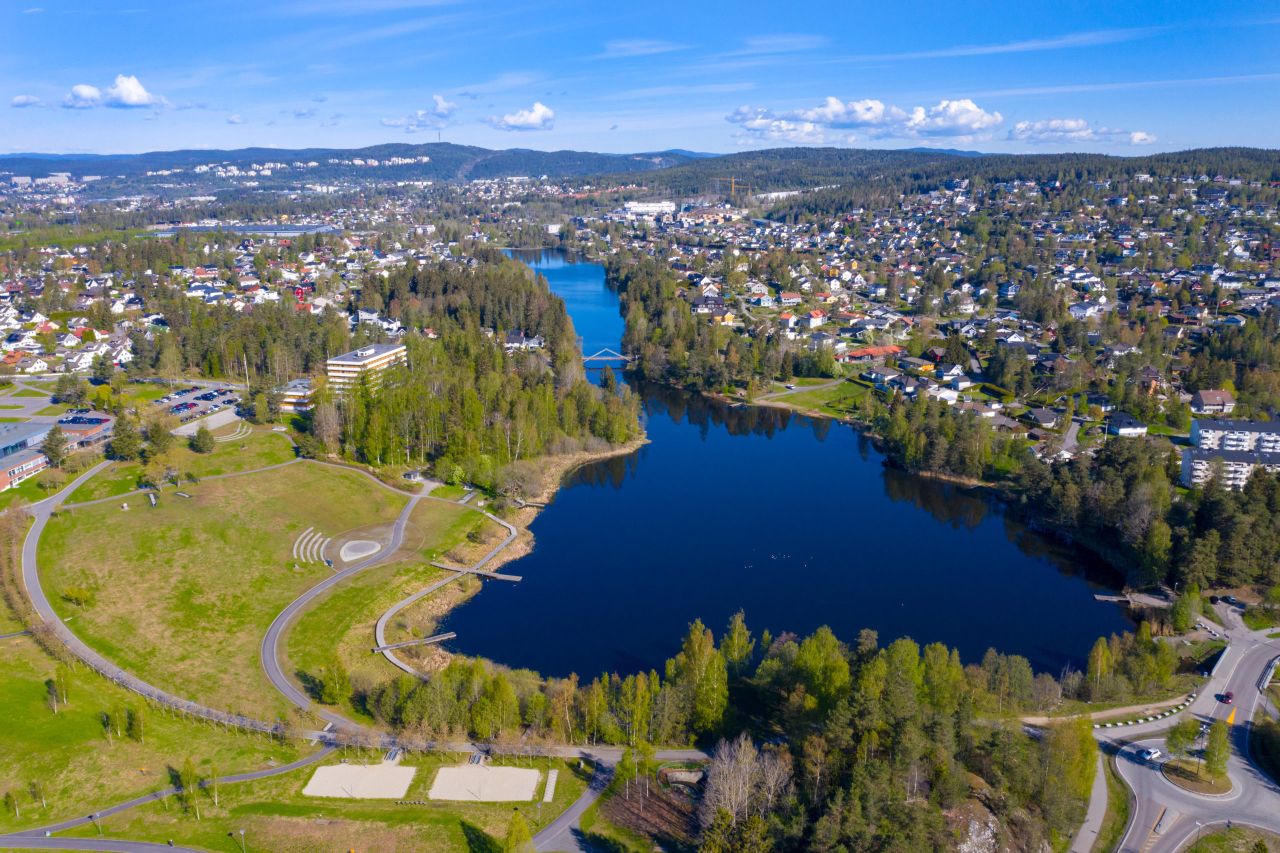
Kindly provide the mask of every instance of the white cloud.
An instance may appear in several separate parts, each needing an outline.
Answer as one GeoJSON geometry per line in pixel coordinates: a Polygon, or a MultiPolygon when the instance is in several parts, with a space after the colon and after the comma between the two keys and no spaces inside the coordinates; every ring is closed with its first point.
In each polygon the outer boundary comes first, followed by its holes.
{"type": "Polygon", "coordinates": [[[956,101],[943,100],[936,106],[926,110],[921,107],[913,108],[911,116],[903,123],[908,135],[969,136],[1002,124],[1003,118],[999,112],[985,112],[970,99],[961,99],[956,101]]]}
{"type": "Polygon", "coordinates": [[[738,51],[734,51],[729,55],[786,53],[817,49],[825,45],[828,41],[826,37],[814,35],[770,35],[750,38],[746,39],[743,48],[738,51]]]}
{"type": "Polygon", "coordinates": [[[1156,138],[1152,135],[1142,132],[1132,132],[1117,128],[1101,127],[1094,127],[1085,119],[1054,119],[1018,122],[1008,135],[1009,140],[1028,141],[1034,143],[1089,142],[1115,142],[1127,137],[1131,145],[1152,144],[1156,138]]]}
{"type": "Polygon", "coordinates": [[[301,119],[314,117],[317,113],[317,110],[313,108],[297,108],[291,111],[295,118],[301,119]]]}
{"type": "Polygon", "coordinates": [[[122,74],[117,76],[113,84],[104,91],[87,84],[76,85],[64,99],[62,107],[72,109],[88,109],[100,106],[115,108],[134,108],[170,106],[166,100],[147,91],[135,76],[126,76],[122,74]]]}
{"type": "Polygon", "coordinates": [[[442,118],[446,118],[453,114],[458,108],[458,104],[449,102],[436,93],[433,97],[435,105],[431,112],[435,115],[442,118]]]}
{"type": "Polygon", "coordinates": [[[726,117],[729,122],[740,125],[745,134],[766,138],[811,143],[851,142],[855,137],[828,133],[833,129],[867,128],[870,138],[896,137],[905,138],[945,137],[968,140],[988,131],[1003,122],[1002,114],[983,110],[970,100],[941,101],[933,108],[915,107],[909,111],[872,99],[844,102],[834,97],[829,97],[817,107],[774,114],[771,110],[743,107],[726,117]]]}
{"type": "Polygon", "coordinates": [[[237,125],[242,124],[245,122],[239,114],[234,114],[227,119],[227,124],[237,125]]]}
{"type": "Polygon", "coordinates": [[[164,98],[156,96],[148,92],[139,81],[136,76],[127,76],[120,74],[115,80],[114,85],[106,89],[103,104],[108,107],[127,108],[135,108],[162,105],[166,103],[164,98]]]}
{"type": "Polygon", "coordinates": [[[20,95],[14,97],[11,102],[11,107],[16,108],[23,108],[35,106],[43,106],[43,102],[37,97],[29,95],[20,95]]]}
{"type": "Polygon", "coordinates": [[[866,127],[883,125],[901,121],[907,118],[907,114],[896,107],[886,106],[882,101],[870,99],[845,103],[834,97],[828,97],[823,105],[809,110],[799,110],[783,114],[784,118],[820,123],[832,127],[866,127]]]}
{"type": "Polygon", "coordinates": [[[547,130],[552,129],[555,116],[553,111],[540,102],[535,102],[532,108],[528,110],[521,110],[513,114],[507,114],[500,118],[493,116],[488,118],[487,123],[499,130],[518,131],[547,130]]]}
{"type": "Polygon", "coordinates": [[[379,121],[383,126],[390,127],[403,127],[407,125],[409,121],[406,117],[401,117],[392,119],[388,118],[383,118],[379,121]]]}
{"type": "Polygon", "coordinates": [[[651,55],[687,49],[688,45],[666,41],[639,39],[608,40],[605,44],[605,51],[591,58],[601,59],[625,58],[651,55]]]}
{"type": "Polygon", "coordinates": [[[27,14],[43,12],[45,10],[41,7],[34,7],[23,10],[23,14],[27,14]]]}
{"type": "Polygon", "coordinates": [[[742,141],[785,141],[802,144],[827,144],[852,142],[856,138],[852,135],[830,134],[822,124],[811,121],[795,121],[778,117],[768,110],[743,106],[727,117],[728,121],[738,125],[743,129],[738,135],[742,141]]]}
{"type": "Polygon", "coordinates": [[[73,87],[71,91],[64,99],[62,106],[69,109],[88,109],[98,106],[101,102],[101,93],[99,89],[89,85],[81,84],[73,87]]]}

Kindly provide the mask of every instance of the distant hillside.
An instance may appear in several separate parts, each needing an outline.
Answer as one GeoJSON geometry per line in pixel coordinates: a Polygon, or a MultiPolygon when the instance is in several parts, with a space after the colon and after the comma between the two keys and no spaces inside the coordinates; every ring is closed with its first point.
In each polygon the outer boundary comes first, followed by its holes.
{"type": "Polygon", "coordinates": [[[321,165],[303,172],[291,170],[272,176],[273,182],[278,179],[296,180],[300,178],[323,181],[346,176],[393,177],[406,180],[446,180],[548,175],[555,177],[643,171],[672,167],[697,156],[673,151],[620,155],[570,151],[543,152],[521,149],[497,150],[443,143],[414,145],[395,143],[356,149],[298,149],[252,148],[229,150],[189,150],[159,151],[133,155],[59,155],[32,153],[0,155],[0,171],[41,178],[53,172],[70,171],[77,177],[83,174],[133,178],[151,171],[191,167],[203,164],[228,163],[244,170],[256,162],[316,162],[321,165]],[[327,160],[413,158],[429,156],[430,163],[368,168],[329,164],[327,160]]]}
{"type": "MultiPolygon", "coordinates": [[[[992,182],[1016,180],[1053,181],[1120,180],[1137,174],[1229,176],[1247,181],[1280,182],[1280,151],[1248,148],[1213,148],[1131,157],[1084,154],[1000,155],[925,149],[903,150],[874,150],[831,148],[786,148],[745,152],[708,159],[690,160],[675,167],[646,174],[643,179],[653,192],[681,197],[709,194],[727,196],[732,185],[741,196],[781,190],[817,190],[774,206],[772,216],[841,213],[851,208],[890,203],[901,193],[920,193],[937,189],[944,180],[966,178],[992,182]]],[[[601,183],[621,176],[600,176],[601,183]]]]}

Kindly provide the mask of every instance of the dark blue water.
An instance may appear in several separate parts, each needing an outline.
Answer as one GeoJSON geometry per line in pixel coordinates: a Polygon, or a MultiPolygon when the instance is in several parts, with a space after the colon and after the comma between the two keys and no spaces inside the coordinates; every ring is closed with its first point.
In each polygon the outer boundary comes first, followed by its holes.
{"type": "MultiPolygon", "coordinates": [[[[1096,602],[1091,581],[1115,580],[1083,555],[1030,532],[983,495],[885,468],[869,442],[849,427],[771,409],[726,406],[678,390],[640,385],[651,443],[632,455],[589,466],[574,474],[532,526],[536,549],[506,569],[525,578],[518,584],[489,583],[481,594],[450,616],[445,627],[458,633],[453,650],[556,676],[658,668],[676,652],[689,623],[699,617],[720,636],[733,613],[742,608],[753,631],[808,633],[825,624],[850,643],[863,627],[878,630],[882,644],[900,636],[958,647],[965,662],[977,662],[988,647],[1028,657],[1036,669],[1057,673],[1067,661],[1081,668],[1095,639],[1130,627],[1116,605],[1096,602]]],[[[587,352],[617,344],[622,328],[616,296],[605,287],[600,266],[524,256],[565,300],[587,352]]]]}

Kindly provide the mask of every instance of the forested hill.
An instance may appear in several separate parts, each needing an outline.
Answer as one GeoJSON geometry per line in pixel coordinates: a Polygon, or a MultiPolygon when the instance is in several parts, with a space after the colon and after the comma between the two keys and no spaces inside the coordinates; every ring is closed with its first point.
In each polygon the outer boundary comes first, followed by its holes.
{"type": "Polygon", "coordinates": [[[729,192],[731,177],[738,187],[748,185],[751,193],[831,187],[805,198],[805,206],[822,208],[815,213],[838,213],[832,202],[854,195],[912,193],[932,191],[947,179],[979,179],[992,182],[1018,180],[1117,180],[1141,173],[1183,175],[1222,175],[1263,182],[1280,180],[1280,151],[1248,148],[1199,149],[1137,157],[1119,157],[1096,154],[999,155],[927,150],[876,150],[833,148],[778,148],[693,160],[643,176],[647,186],[679,196],[729,192]]]}
{"type": "Polygon", "coordinates": [[[273,177],[325,180],[356,175],[384,179],[445,181],[463,176],[470,179],[515,176],[571,176],[606,173],[625,174],[674,166],[698,156],[689,152],[671,151],[632,154],[609,154],[572,151],[496,150],[441,142],[416,145],[395,143],[356,149],[302,149],[250,148],[231,150],[188,150],[160,151],[131,155],[65,155],[23,154],[0,156],[0,171],[41,178],[55,172],[71,172],[76,178],[86,174],[134,177],[153,171],[226,163],[247,171],[256,163],[316,162],[318,166],[304,170],[291,169],[273,177]],[[330,164],[329,160],[354,160],[380,160],[378,167],[330,164]],[[429,162],[389,165],[380,162],[394,158],[413,159],[427,157],[429,162]]]}

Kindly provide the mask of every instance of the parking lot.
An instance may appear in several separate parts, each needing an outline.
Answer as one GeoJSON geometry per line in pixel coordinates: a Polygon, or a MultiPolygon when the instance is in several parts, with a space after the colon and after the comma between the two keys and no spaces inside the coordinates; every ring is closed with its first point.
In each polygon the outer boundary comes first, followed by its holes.
{"type": "Polygon", "coordinates": [[[235,406],[240,400],[232,390],[224,389],[203,391],[197,386],[173,392],[157,401],[157,404],[165,407],[169,413],[178,416],[181,423],[186,423],[224,409],[235,406]]]}

